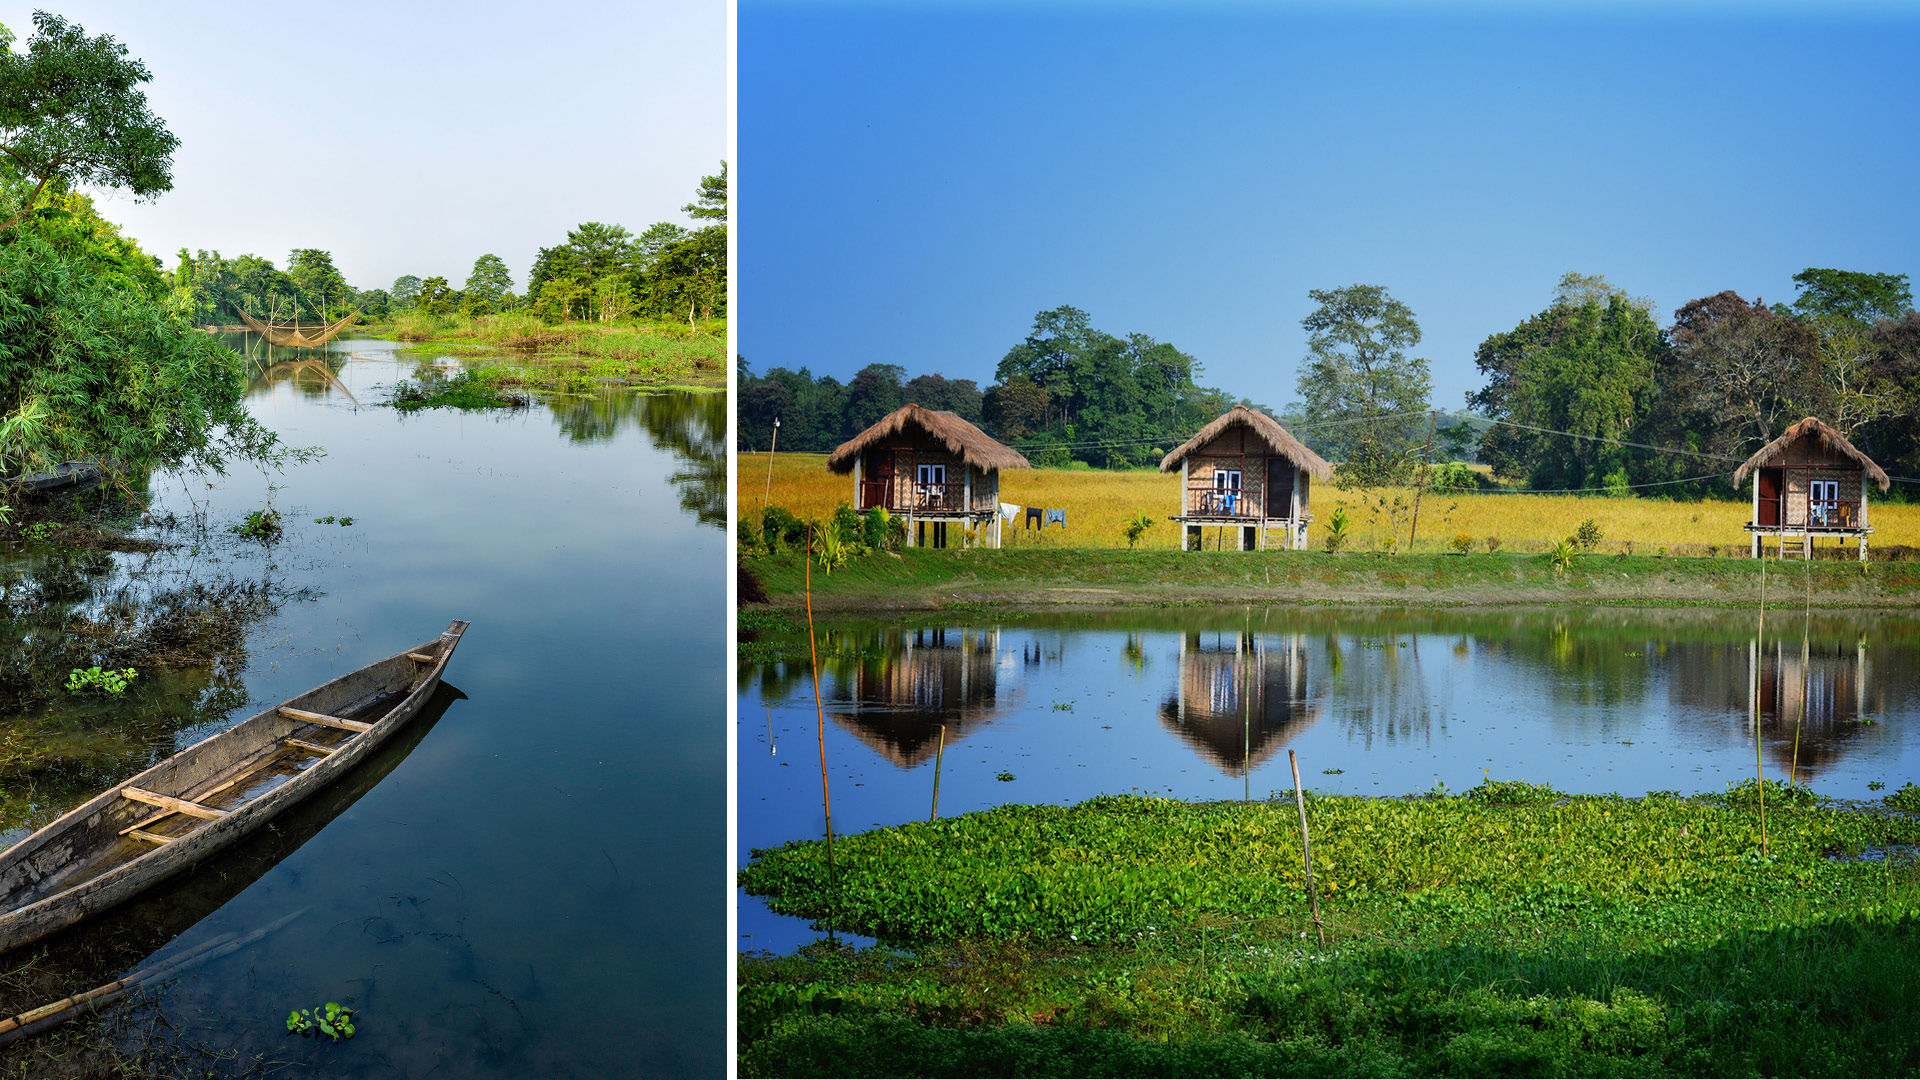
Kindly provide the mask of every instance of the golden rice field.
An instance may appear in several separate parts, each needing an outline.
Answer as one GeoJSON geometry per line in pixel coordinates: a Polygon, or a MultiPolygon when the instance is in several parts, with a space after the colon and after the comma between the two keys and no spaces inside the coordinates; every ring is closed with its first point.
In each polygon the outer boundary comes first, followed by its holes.
{"type": "MultiPolygon", "coordinates": [[[[1653,499],[1525,494],[1428,495],[1421,500],[1415,551],[1446,551],[1457,533],[1472,536],[1475,550],[1485,550],[1488,538],[1497,538],[1503,551],[1543,551],[1573,532],[1586,518],[1594,519],[1604,539],[1597,550],[1640,554],[1741,555],[1747,552],[1748,499],[1661,502],[1653,499]]],[[[1177,510],[1178,477],[1151,470],[1042,469],[1009,471],[1001,476],[1001,501],[1014,504],[1064,509],[1066,523],[1034,532],[1018,526],[1006,529],[1004,547],[1126,547],[1123,523],[1139,510],[1156,519],[1139,543],[1142,548],[1176,549],[1179,545],[1179,526],[1167,519],[1177,510]]],[[[740,455],[737,478],[740,512],[746,520],[757,520],[764,498],[804,518],[821,517],[853,498],[853,479],[829,472],[821,453],[779,453],[771,461],[765,453],[740,455]]],[[[1346,493],[1330,485],[1314,485],[1309,542],[1319,548],[1327,519],[1339,504],[1347,505],[1354,550],[1380,550],[1390,534],[1405,551],[1413,489],[1360,489],[1346,493]]],[[[1920,546],[1920,505],[1870,504],[1874,547],[1920,546]]],[[[1210,528],[1204,537],[1209,549],[1220,540],[1210,528]]]]}

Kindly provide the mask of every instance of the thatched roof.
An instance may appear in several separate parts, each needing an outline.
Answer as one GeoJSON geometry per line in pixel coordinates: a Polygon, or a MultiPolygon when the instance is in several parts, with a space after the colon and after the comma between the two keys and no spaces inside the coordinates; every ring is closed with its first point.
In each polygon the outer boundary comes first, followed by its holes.
{"type": "Polygon", "coordinates": [[[834,450],[827,460],[828,468],[837,473],[850,472],[859,456],[868,447],[898,434],[910,426],[916,426],[943,444],[966,463],[987,471],[1016,468],[1032,468],[1031,463],[1019,452],[991,438],[975,426],[952,412],[926,409],[914,404],[908,404],[888,415],[834,450]]]}
{"type": "Polygon", "coordinates": [[[1161,472],[1171,472],[1185,458],[1213,440],[1235,424],[1244,425],[1277,454],[1286,458],[1321,482],[1331,480],[1334,472],[1332,466],[1293,436],[1272,417],[1243,405],[1237,405],[1203,428],[1189,440],[1164,457],[1160,465],[1161,472]]]}
{"type": "Polygon", "coordinates": [[[1838,431],[1815,418],[1807,417],[1790,427],[1779,437],[1764,446],[1737,469],[1731,481],[1737,489],[1756,468],[1766,465],[1783,454],[1790,445],[1802,439],[1814,439],[1823,449],[1838,453],[1859,463],[1865,471],[1868,478],[1876,482],[1883,492],[1889,490],[1891,482],[1885,471],[1855,447],[1838,431]]]}

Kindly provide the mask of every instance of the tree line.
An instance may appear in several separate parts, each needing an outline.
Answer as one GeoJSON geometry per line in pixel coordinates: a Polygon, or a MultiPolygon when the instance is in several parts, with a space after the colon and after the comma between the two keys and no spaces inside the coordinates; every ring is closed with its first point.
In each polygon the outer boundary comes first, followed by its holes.
{"type": "MultiPolygon", "coordinates": [[[[167,302],[169,289],[156,261],[103,217],[75,186],[89,184],[150,196],[170,190],[176,138],[151,111],[141,88],[151,74],[110,35],[93,36],[59,16],[37,11],[25,50],[14,50],[15,34],[0,25],[0,476],[10,476],[69,460],[101,461],[130,474],[157,464],[217,470],[230,460],[270,461],[285,453],[244,408],[245,363],[237,354],[189,325],[167,302]]],[[[0,505],[0,527],[8,523],[8,509],[0,505]]]]}
{"type": "Polygon", "coordinates": [[[778,447],[798,451],[828,451],[907,402],[953,412],[1026,453],[1037,464],[1061,465],[1073,460],[1114,468],[1153,464],[1200,426],[1237,402],[1225,392],[1197,385],[1201,364],[1175,346],[1139,332],[1120,336],[1095,328],[1084,310],[1066,306],[1038,313],[1029,335],[1002,357],[990,386],[930,373],[908,378],[902,365],[871,363],[843,385],[836,378],[776,367],[758,376],[742,358],[738,366],[738,444],[743,451],[767,448],[773,441],[774,419],[780,420],[778,447]]]}
{"type": "MultiPolygon", "coordinates": [[[[1409,484],[1423,461],[1461,458],[1490,465],[1494,474],[1542,490],[1707,494],[1742,460],[1803,416],[1819,416],[1894,474],[1920,475],[1920,324],[1906,275],[1809,268],[1794,276],[1795,299],[1771,306],[1725,291],[1685,303],[1664,326],[1648,301],[1593,275],[1566,274],[1543,311],[1485,339],[1474,356],[1485,385],[1467,395],[1468,412],[1435,409],[1428,359],[1410,354],[1422,337],[1415,313],[1380,285],[1309,291],[1316,306],[1301,322],[1308,342],[1294,400],[1278,418],[1336,466],[1342,483],[1409,484]]],[[[1121,337],[1093,328],[1085,312],[1063,306],[1039,314],[1029,335],[1006,352],[989,387],[932,373],[909,378],[901,365],[869,364],[848,383],[778,367],[758,376],[740,362],[740,448],[766,449],[778,416],[781,448],[828,451],[906,401],[953,411],[1046,464],[1075,460],[1106,468],[1149,464],[1235,402],[1228,392],[1197,386],[1200,363],[1174,346],[1137,333],[1121,337]]]]}
{"type": "Polygon", "coordinates": [[[283,272],[269,259],[249,253],[229,260],[217,252],[179,250],[175,268],[165,275],[169,305],[199,326],[238,323],[241,310],[259,319],[331,321],[357,310],[370,321],[385,321],[407,313],[472,318],[507,312],[527,312],[552,322],[640,319],[706,320],[725,315],[727,259],[727,166],[724,161],[718,174],[702,178],[694,201],[682,208],[695,225],[691,229],[671,222],[655,223],[637,237],[623,226],[589,221],[570,231],[562,243],[540,249],[523,295],[515,293],[512,275],[498,254],[480,254],[461,287],[440,276],[401,275],[389,288],[358,289],[347,283],[327,250],[294,249],[283,272]]]}

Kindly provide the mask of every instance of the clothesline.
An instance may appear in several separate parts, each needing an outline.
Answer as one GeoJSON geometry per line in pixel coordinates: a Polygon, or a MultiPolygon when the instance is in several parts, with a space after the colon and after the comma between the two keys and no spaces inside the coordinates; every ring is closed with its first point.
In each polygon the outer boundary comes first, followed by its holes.
{"type": "Polygon", "coordinates": [[[1024,515],[1025,527],[1036,530],[1043,530],[1049,524],[1057,523],[1064,529],[1066,525],[1065,508],[1023,507],[1019,505],[1003,502],[999,504],[1000,516],[1005,524],[1012,525],[1024,515]]]}

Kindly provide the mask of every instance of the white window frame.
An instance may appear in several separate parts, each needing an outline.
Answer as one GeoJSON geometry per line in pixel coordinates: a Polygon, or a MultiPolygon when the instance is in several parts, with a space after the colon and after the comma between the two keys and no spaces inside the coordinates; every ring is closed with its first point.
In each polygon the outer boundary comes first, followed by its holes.
{"type": "Polygon", "coordinates": [[[1838,480],[1809,480],[1810,520],[1817,524],[1829,524],[1838,517],[1839,485],[1838,480]]]}

